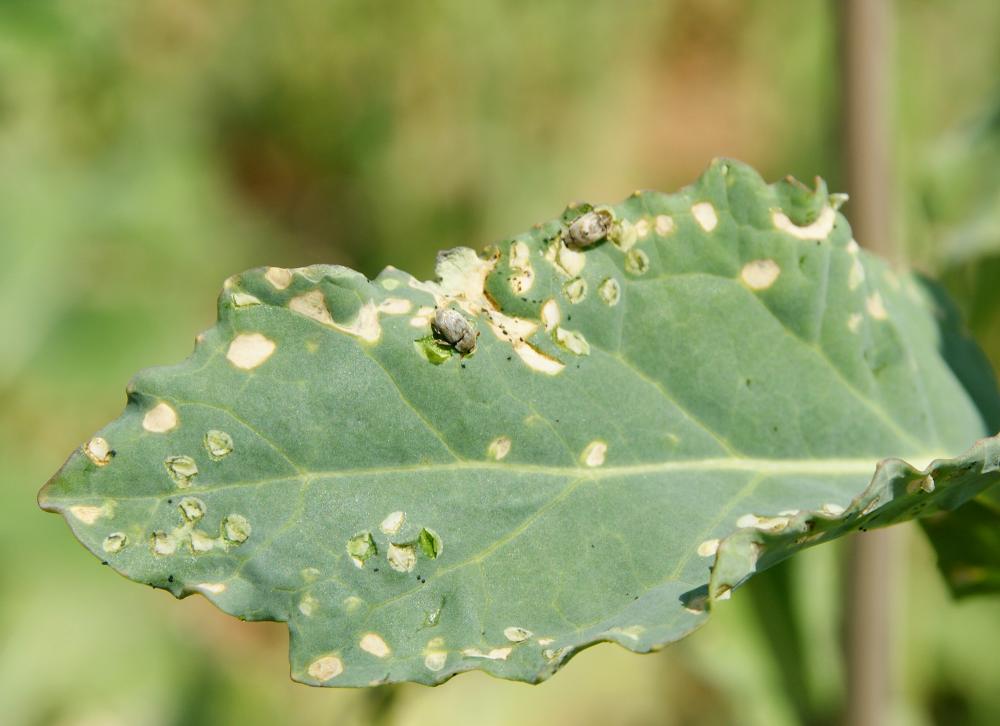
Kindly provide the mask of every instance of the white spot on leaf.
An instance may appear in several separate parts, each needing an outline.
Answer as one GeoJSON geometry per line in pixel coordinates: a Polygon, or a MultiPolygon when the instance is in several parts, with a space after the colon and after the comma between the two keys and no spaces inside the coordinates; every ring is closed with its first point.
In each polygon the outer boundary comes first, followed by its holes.
{"type": "Polygon", "coordinates": [[[223,521],[223,535],[225,539],[236,544],[241,544],[247,540],[251,533],[251,526],[248,520],[243,516],[239,514],[229,514],[223,521]]]}
{"type": "Polygon", "coordinates": [[[866,308],[869,314],[873,319],[884,320],[888,317],[887,311],[880,293],[876,292],[866,299],[866,308]]]}
{"type": "Polygon", "coordinates": [[[176,412],[171,406],[164,402],[161,402],[145,414],[142,425],[145,430],[154,433],[165,433],[175,428],[178,424],[178,417],[176,412]]]}
{"type": "Polygon", "coordinates": [[[371,632],[366,634],[360,639],[359,647],[366,652],[379,658],[384,658],[390,654],[391,650],[385,641],[380,635],[371,632]]]}
{"type": "Polygon", "coordinates": [[[510,452],[512,445],[511,438],[502,436],[495,439],[489,444],[488,451],[489,457],[497,461],[504,459],[510,452]]]}
{"type": "Polygon", "coordinates": [[[317,658],[308,666],[308,674],[313,678],[319,681],[324,682],[331,680],[343,672],[343,664],[340,658],[331,655],[317,658]]]}
{"type": "Polygon", "coordinates": [[[665,236],[674,230],[674,221],[669,215],[658,215],[655,219],[655,230],[658,235],[665,236]]]}
{"type": "Polygon", "coordinates": [[[203,441],[204,446],[209,455],[212,459],[217,461],[222,459],[231,453],[234,448],[234,443],[232,438],[228,433],[218,430],[209,430],[205,435],[203,441]]]}
{"type": "Polygon", "coordinates": [[[503,648],[496,648],[486,651],[474,648],[468,648],[461,651],[463,656],[474,658],[479,658],[493,660],[506,660],[512,651],[512,647],[505,647],[503,648]]]}
{"type": "Polygon", "coordinates": [[[631,274],[636,276],[645,274],[648,271],[650,264],[648,255],[644,251],[637,249],[632,249],[626,255],[624,265],[626,271],[631,274]]]}
{"type": "Polygon", "coordinates": [[[607,450],[607,444],[599,440],[595,440],[587,445],[582,454],[581,459],[584,464],[589,467],[597,467],[603,465],[605,462],[607,450]]]}
{"type": "Polygon", "coordinates": [[[509,641],[516,643],[523,642],[532,636],[532,632],[524,628],[513,626],[505,628],[504,635],[509,641]]]}
{"type": "Polygon", "coordinates": [[[720,541],[719,539],[708,539],[700,544],[697,549],[698,555],[702,557],[713,557],[717,552],[719,547],[720,541]]]}
{"type": "Polygon", "coordinates": [[[226,589],[226,585],[222,583],[202,583],[195,585],[195,588],[204,593],[216,595],[223,593],[226,589]]]}
{"type": "Polygon", "coordinates": [[[559,323],[561,319],[561,314],[558,305],[555,300],[550,299],[543,304],[540,313],[540,318],[545,330],[551,332],[559,323]]]}
{"type": "Polygon", "coordinates": [[[578,332],[565,329],[561,327],[557,327],[554,332],[553,336],[557,343],[562,347],[578,356],[585,356],[591,353],[589,344],[582,334],[578,332]]]}
{"type": "Polygon", "coordinates": [[[390,543],[388,547],[386,557],[391,568],[399,572],[409,572],[413,570],[416,564],[416,552],[414,546],[410,545],[398,545],[390,543]]]}
{"type": "Polygon", "coordinates": [[[615,306],[619,302],[621,294],[621,290],[619,282],[613,278],[607,278],[601,284],[598,289],[599,295],[605,304],[609,306],[615,306]]]}
{"type": "Polygon", "coordinates": [[[442,651],[432,651],[425,654],[424,664],[426,668],[434,672],[442,670],[445,665],[447,657],[447,653],[442,651]]]}
{"type": "Polygon", "coordinates": [[[829,236],[833,229],[836,219],[836,210],[830,205],[824,207],[820,214],[814,222],[805,226],[799,226],[795,224],[781,210],[773,210],[772,215],[772,220],[776,228],[801,240],[824,240],[829,236]]]}
{"type": "Polygon", "coordinates": [[[691,212],[696,221],[706,232],[710,232],[714,230],[718,223],[718,218],[714,206],[708,202],[695,203],[691,208],[691,212]]]}
{"type": "Polygon", "coordinates": [[[273,341],[258,333],[237,335],[229,346],[226,357],[236,367],[245,370],[251,370],[263,364],[274,352],[276,345],[273,341]]]}
{"type": "Polygon", "coordinates": [[[100,437],[93,437],[84,447],[84,453],[94,464],[100,467],[106,466],[111,460],[112,456],[110,446],[106,440],[100,437]]]}
{"type": "Polygon", "coordinates": [[[402,511],[394,511],[385,517],[380,526],[381,531],[387,535],[394,535],[398,533],[402,527],[405,521],[405,513],[402,511]]]}
{"type": "Polygon", "coordinates": [[[856,257],[853,260],[848,276],[848,288],[853,291],[858,288],[865,280],[865,272],[862,264],[860,258],[856,257]]]}
{"type": "Polygon", "coordinates": [[[106,553],[113,554],[120,552],[127,544],[128,540],[126,533],[116,532],[108,535],[104,540],[102,544],[102,548],[106,553]]]}
{"type": "Polygon", "coordinates": [[[93,524],[99,519],[112,516],[114,509],[114,505],[110,502],[106,502],[103,506],[81,505],[76,505],[69,508],[70,513],[78,520],[83,523],[89,525],[93,524]]]}
{"type": "Polygon", "coordinates": [[[387,298],[378,305],[378,312],[389,315],[403,315],[408,313],[412,307],[411,301],[403,298],[387,298]]]}
{"type": "Polygon", "coordinates": [[[292,283],[292,274],[290,270],[284,268],[270,267],[265,272],[265,279],[277,290],[284,290],[292,283]]]}
{"type": "Polygon", "coordinates": [[[586,296],[588,289],[587,281],[581,277],[576,277],[566,283],[563,288],[564,294],[571,304],[577,304],[583,301],[586,296]]]}
{"type": "Polygon", "coordinates": [[[776,281],[779,276],[781,271],[777,263],[769,259],[753,260],[742,267],[741,274],[741,278],[746,285],[753,290],[758,291],[767,289],[776,281]]]}

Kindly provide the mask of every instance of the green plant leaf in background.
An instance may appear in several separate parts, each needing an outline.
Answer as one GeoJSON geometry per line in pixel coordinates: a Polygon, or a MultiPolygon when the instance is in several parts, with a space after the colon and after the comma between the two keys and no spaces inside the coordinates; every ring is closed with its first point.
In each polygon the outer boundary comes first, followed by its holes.
{"type": "Polygon", "coordinates": [[[124,575],[183,596],[198,592],[238,618],[288,621],[293,678],[313,685],[354,686],[406,680],[435,684],[470,668],[525,682],[545,679],[582,648],[606,640],[643,653],[677,640],[704,622],[711,607],[754,573],[803,548],[844,534],[958,506],[1000,479],[1000,442],[987,438],[952,460],[989,429],[968,390],[996,391],[991,376],[972,384],[949,365],[933,297],[917,282],[861,251],[821,181],[813,191],[790,179],[769,187],[746,165],[719,160],[695,184],[672,196],[642,191],[613,207],[571,206],[562,216],[478,254],[464,248],[440,254],[437,282],[423,282],[390,267],[372,281],[344,267],[261,268],[227,280],[216,326],[199,337],[193,356],[178,366],[145,371],[131,381],[125,413],[75,452],[39,496],[42,508],[62,513],[85,546],[124,575]],[[459,315],[443,326],[439,310],[459,315]]]}

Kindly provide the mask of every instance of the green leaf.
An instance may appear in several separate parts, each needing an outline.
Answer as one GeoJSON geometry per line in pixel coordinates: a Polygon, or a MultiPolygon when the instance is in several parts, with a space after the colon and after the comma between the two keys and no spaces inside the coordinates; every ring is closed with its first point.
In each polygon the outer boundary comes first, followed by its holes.
{"type": "Polygon", "coordinates": [[[943,512],[922,521],[922,525],[937,552],[939,566],[954,595],[959,597],[1000,592],[1000,491],[993,490],[967,503],[955,512],[943,512]]]}
{"type": "Polygon", "coordinates": [[[311,684],[353,686],[407,680],[433,684],[475,667],[511,680],[542,681],[584,647],[607,640],[644,653],[681,638],[704,622],[711,607],[754,573],[805,547],[859,528],[885,525],[957,506],[999,480],[1000,442],[989,438],[950,460],[988,430],[962,379],[943,356],[936,304],[920,283],[859,250],[821,183],[811,198],[791,183],[769,188],[751,168],[720,160],[695,184],[674,195],[639,192],[617,206],[579,207],[477,255],[466,248],[440,254],[437,282],[422,282],[390,267],[371,282],[344,267],[260,268],[228,280],[219,302],[219,324],[199,337],[193,356],[180,365],[142,372],[129,386],[125,413],[72,455],[39,496],[42,508],[63,513],[80,541],[122,574],[182,596],[198,592],[238,618],[288,621],[293,678],[311,684]],[[445,307],[462,316],[438,319],[445,307]]]}

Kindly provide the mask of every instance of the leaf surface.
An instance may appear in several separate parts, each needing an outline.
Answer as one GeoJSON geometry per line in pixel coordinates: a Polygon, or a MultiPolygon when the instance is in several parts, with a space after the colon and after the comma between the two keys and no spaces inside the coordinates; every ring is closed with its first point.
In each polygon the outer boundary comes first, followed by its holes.
{"type": "Polygon", "coordinates": [[[999,479],[1000,444],[989,438],[951,460],[988,431],[982,415],[944,355],[934,301],[920,284],[860,250],[821,181],[813,191],[791,180],[768,186],[744,164],[719,160],[693,185],[673,195],[642,191],[609,208],[570,207],[564,215],[478,254],[463,248],[439,255],[437,282],[423,282],[390,267],[372,281],[344,267],[260,268],[227,280],[216,326],[200,336],[192,356],[178,366],[143,371],[130,383],[124,414],[76,451],[39,496],[43,508],[64,513],[78,539],[121,574],[182,596],[198,592],[238,618],[288,621],[293,678],[311,684],[351,686],[406,680],[435,684],[470,668],[525,682],[545,679],[582,648],[607,640],[644,653],[676,640],[703,624],[712,605],[758,570],[811,545],[861,527],[880,526],[960,505],[999,479]],[[435,308],[457,310],[477,335],[474,352],[463,356],[434,335],[435,308]]]}

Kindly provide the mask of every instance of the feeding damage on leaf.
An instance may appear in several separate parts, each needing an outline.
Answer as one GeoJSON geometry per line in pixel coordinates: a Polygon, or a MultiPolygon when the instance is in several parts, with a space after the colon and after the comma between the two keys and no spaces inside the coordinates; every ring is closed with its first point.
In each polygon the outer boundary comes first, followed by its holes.
{"type": "Polygon", "coordinates": [[[617,205],[572,204],[561,216],[477,253],[464,247],[440,253],[433,282],[388,267],[373,280],[340,266],[255,269],[225,281],[217,325],[200,336],[193,356],[180,365],[144,371],[129,385],[126,411],[74,453],[38,496],[43,509],[62,513],[82,543],[119,573],[182,597],[199,592],[233,616],[288,622],[293,678],[312,685],[359,686],[397,681],[437,684],[471,668],[530,683],[546,679],[584,647],[610,640],[638,653],[658,649],[695,629],[752,574],[805,547],[847,533],[954,508],[998,480],[998,444],[991,438],[958,455],[988,431],[963,378],[951,370],[934,304],[919,282],[861,251],[838,209],[841,197],[788,180],[769,186],[745,165],[720,159],[696,183],[672,195],[640,191],[617,205]]]}

